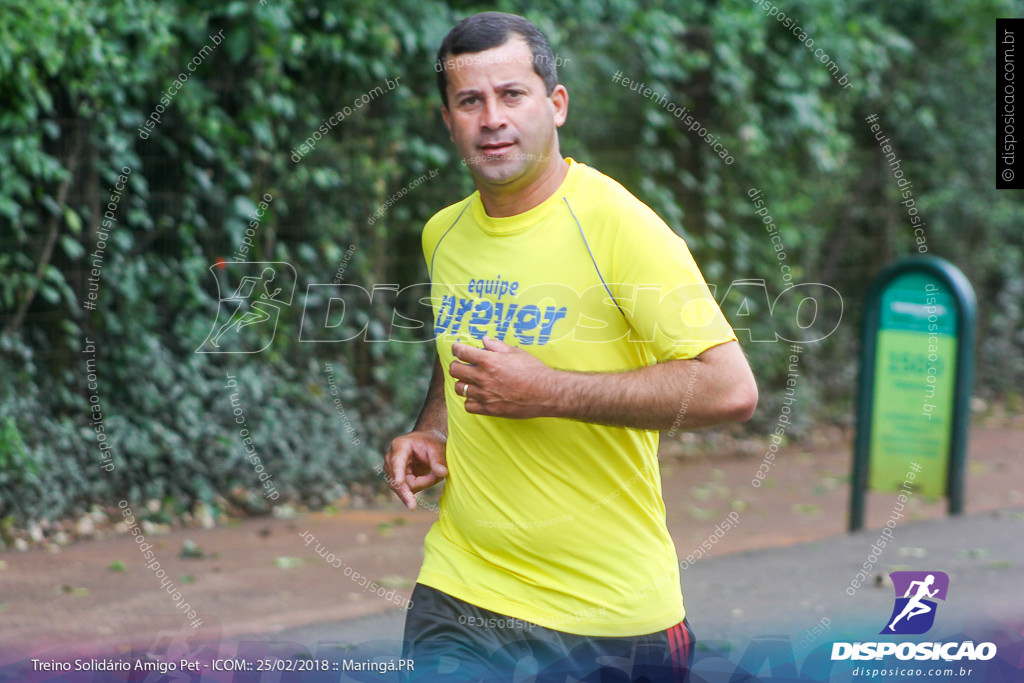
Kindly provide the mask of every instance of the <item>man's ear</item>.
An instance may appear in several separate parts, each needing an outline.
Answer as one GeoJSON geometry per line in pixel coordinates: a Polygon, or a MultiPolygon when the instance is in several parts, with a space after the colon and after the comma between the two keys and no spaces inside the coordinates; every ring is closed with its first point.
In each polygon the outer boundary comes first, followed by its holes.
{"type": "Polygon", "coordinates": [[[558,84],[553,89],[549,97],[554,108],[554,120],[556,127],[561,127],[565,122],[567,118],[569,101],[569,96],[567,90],[564,85],[558,84]]]}
{"type": "Polygon", "coordinates": [[[451,123],[450,112],[446,106],[442,105],[441,107],[441,111],[444,122],[449,133],[449,137],[454,143],[454,139],[451,132],[451,123]]]}

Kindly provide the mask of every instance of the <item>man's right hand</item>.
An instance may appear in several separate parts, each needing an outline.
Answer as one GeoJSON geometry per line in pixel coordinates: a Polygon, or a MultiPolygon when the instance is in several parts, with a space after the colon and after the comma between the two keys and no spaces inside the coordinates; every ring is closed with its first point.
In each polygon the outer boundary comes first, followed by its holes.
{"type": "Polygon", "coordinates": [[[448,474],[445,455],[446,445],[445,439],[435,432],[415,431],[393,439],[385,459],[385,467],[388,477],[389,486],[410,510],[415,509],[416,504],[415,494],[442,481],[448,474]]]}

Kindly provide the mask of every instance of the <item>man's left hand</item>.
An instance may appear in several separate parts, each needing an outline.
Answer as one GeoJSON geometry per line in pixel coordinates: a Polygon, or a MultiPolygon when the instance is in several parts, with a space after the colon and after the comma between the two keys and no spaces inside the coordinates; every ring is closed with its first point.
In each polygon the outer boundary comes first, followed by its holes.
{"type": "Polygon", "coordinates": [[[453,344],[453,352],[456,358],[450,365],[449,373],[456,381],[455,392],[464,397],[466,412],[476,414],[512,418],[529,418],[553,415],[553,403],[558,372],[527,352],[485,335],[482,349],[460,343],[453,344]]]}

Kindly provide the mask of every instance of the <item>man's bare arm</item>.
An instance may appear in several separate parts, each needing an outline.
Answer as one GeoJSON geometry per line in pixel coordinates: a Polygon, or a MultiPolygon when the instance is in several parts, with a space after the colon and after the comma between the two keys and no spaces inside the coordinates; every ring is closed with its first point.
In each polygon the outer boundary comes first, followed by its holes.
{"type": "Polygon", "coordinates": [[[444,394],[444,382],[445,374],[439,360],[435,353],[435,361],[426,397],[414,427],[412,431],[433,432],[442,440],[447,440],[447,413],[444,394]]]}
{"type": "Polygon", "coordinates": [[[444,372],[439,360],[435,357],[433,372],[425,401],[413,430],[409,433],[394,439],[385,458],[385,466],[390,487],[406,506],[413,510],[416,506],[415,494],[438,483],[447,476],[446,458],[447,424],[447,412],[444,393],[444,372]]]}
{"type": "Polygon", "coordinates": [[[710,348],[693,359],[669,361],[645,368],[625,372],[583,373],[552,369],[525,351],[485,337],[483,350],[460,343],[453,347],[457,360],[452,363],[449,373],[457,380],[456,393],[466,396],[466,410],[471,413],[516,418],[559,417],[610,425],[644,429],[692,429],[724,423],[747,421],[756,407],[758,395],[753,375],[738,343],[729,342],[710,348]]]}

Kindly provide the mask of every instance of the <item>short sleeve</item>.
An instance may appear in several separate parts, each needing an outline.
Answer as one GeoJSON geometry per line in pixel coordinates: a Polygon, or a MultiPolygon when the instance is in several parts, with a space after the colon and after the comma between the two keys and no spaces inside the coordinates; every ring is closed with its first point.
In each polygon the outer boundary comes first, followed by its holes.
{"type": "Polygon", "coordinates": [[[710,348],[737,338],[713,297],[684,240],[673,232],[652,210],[637,201],[639,208],[629,220],[620,220],[612,244],[611,289],[631,325],[631,339],[648,344],[651,352],[658,361],[693,358],[710,348]]]}

